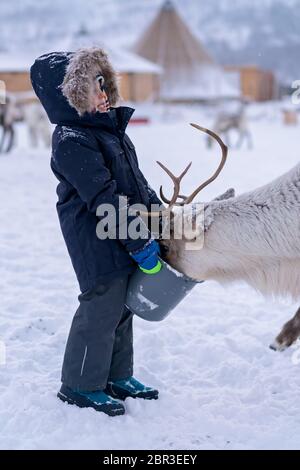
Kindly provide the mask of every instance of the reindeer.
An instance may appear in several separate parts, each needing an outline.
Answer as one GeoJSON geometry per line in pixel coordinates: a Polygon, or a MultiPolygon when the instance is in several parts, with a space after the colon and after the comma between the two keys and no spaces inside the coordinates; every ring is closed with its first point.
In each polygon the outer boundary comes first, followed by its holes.
{"type": "MultiPolygon", "coordinates": [[[[190,124],[195,128],[206,133],[217,141],[222,151],[222,160],[215,174],[202,184],[189,196],[180,195],[180,183],[192,164],[190,164],[178,178],[162,163],[157,162],[175,183],[173,195],[170,200],[164,195],[162,187],[160,189],[161,199],[168,204],[168,208],[157,213],[150,213],[151,216],[163,216],[168,222],[171,237],[167,238],[162,234],[160,242],[164,259],[174,268],[195,280],[214,280],[224,283],[240,280],[244,281],[265,295],[289,296],[297,301],[300,297],[300,164],[274,181],[264,186],[236,197],[233,189],[228,190],[225,194],[210,202],[204,204],[204,224],[197,223],[197,205],[191,204],[196,196],[209,184],[215,180],[222,170],[227,158],[228,148],[217,134],[196,124],[190,124]],[[190,241],[191,235],[187,234],[181,239],[174,239],[174,231],[181,217],[188,222],[193,238],[192,243],[197,243],[197,238],[203,235],[204,239],[202,250],[186,250],[186,241],[190,241]],[[193,215],[187,214],[185,208],[194,208],[193,215]]],[[[300,308],[294,318],[285,325],[270,348],[281,351],[293,344],[300,337],[300,308]]]]}
{"type": "Polygon", "coordinates": [[[19,113],[17,109],[16,105],[13,99],[7,95],[5,104],[0,104],[0,125],[2,128],[2,135],[0,145],[0,153],[4,152],[7,153],[11,150],[14,144],[15,140],[15,129],[14,125],[16,121],[17,121],[19,117],[19,113]],[[6,149],[5,147],[6,139],[7,141],[6,149]]]}
{"type": "MultiPolygon", "coordinates": [[[[250,131],[247,117],[245,104],[242,104],[238,112],[234,114],[225,113],[223,112],[218,115],[214,124],[213,128],[216,134],[224,135],[225,141],[228,147],[232,145],[230,145],[229,132],[232,130],[236,130],[239,134],[239,138],[235,148],[241,148],[244,140],[247,139],[248,143],[248,148],[251,149],[253,148],[253,143],[252,136],[250,131]]],[[[207,139],[207,147],[211,148],[213,144],[213,139],[209,136],[207,139]]]]}
{"type": "Polygon", "coordinates": [[[16,97],[12,95],[7,95],[5,104],[0,105],[0,125],[3,129],[2,137],[0,145],[0,153],[4,152],[8,153],[13,148],[15,141],[15,124],[18,122],[23,121],[27,127],[30,145],[34,148],[38,147],[40,141],[47,147],[51,146],[51,134],[47,116],[43,108],[40,103],[16,97]],[[7,145],[5,150],[6,139],[7,141],[7,145]]]}
{"type": "Polygon", "coordinates": [[[30,143],[32,148],[37,148],[40,142],[46,147],[51,147],[51,135],[48,118],[43,108],[40,103],[36,102],[32,102],[26,103],[27,102],[21,104],[22,112],[24,121],[27,126],[29,138],[30,143]]]}

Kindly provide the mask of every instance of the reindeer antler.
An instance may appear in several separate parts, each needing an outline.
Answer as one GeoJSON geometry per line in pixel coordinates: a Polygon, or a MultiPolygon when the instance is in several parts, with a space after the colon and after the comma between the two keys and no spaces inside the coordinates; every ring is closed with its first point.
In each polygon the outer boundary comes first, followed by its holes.
{"type": "Polygon", "coordinates": [[[191,203],[198,194],[207,186],[216,179],[221,172],[226,162],[228,153],[228,149],[222,140],[217,134],[210,130],[206,128],[200,126],[196,124],[191,123],[190,125],[201,131],[206,133],[216,140],[219,144],[222,150],[222,158],[221,162],[216,171],[212,176],[198,187],[196,189],[192,194],[188,196],[184,196],[179,194],[180,190],[180,185],[183,178],[186,174],[190,168],[192,163],[189,164],[179,177],[177,177],[164,165],[160,162],[157,162],[165,172],[169,175],[172,180],[174,184],[174,192],[172,197],[170,200],[165,197],[161,185],[160,189],[160,193],[161,197],[164,202],[169,204],[169,208],[170,207],[176,204],[179,205],[183,205],[191,203]],[[184,200],[178,204],[177,202],[178,198],[184,200]]]}
{"type": "Polygon", "coordinates": [[[174,190],[172,198],[169,200],[165,197],[163,193],[162,186],[160,188],[160,193],[161,197],[164,202],[169,204],[169,207],[173,206],[176,202],[178,198],[180,198],[184,199],[186,197],[179,195],[180,189],[180,185],[183,178],[186,175],[192,164],[192,162],[189,163],[189,164],[181,174],[178,178],[164,165],[161,162],[157,161],[158,165],[165,171],[172,180],[174,184],[174,190]]]}
{"type": "MultiPolygon", "coordinates": [[[[188,196],[184,196],[179,194],[180,190],[180,185],[183,178],[189,170],[192,164],[192,162],[188,165],[182,173],[177,177],[163,164],[157,160],[158,165],[165,171],[174,183],[174,188],[173,195],[171,199],[166,198],[163,192],[162,185],[160,188],[160,195],[162,200],[169,205],[167,210],[169,213],[174,205],[178,205],[183,206],[183,205],[191,203],[194,199],[201,191],[218,177],[222,170],[226,162],[228,154],[228,147],[224,143],[220,137],[214,132],[208,129],[193,123],[190,123],[190,125],[199,130],[206,133],[216,140],[220,146],[222,151],[222,158],[220,163],[217,169],[213,175],[203,183],[195,189],[193,193],[188,196]],[[177,200],[182,198],[182,202],[178,203],[177,200]]],[[[141,215],[162,216],[162,212],[154,212],[146,213],[140,212],[140,216],[141,215]]]]}
{"type": "Polygon", "coordinates": [[[199,130],[206,133],[216,140],[220,146],[222,151],[222,158],[220,163],[215,173],[208,179],[203,183],[189,196],[184,200],[182,204],[187,204],[191,203],[198,194],[207,186],[211,183],[218,177],[225,165],[227,159],[228,153],[228,147],[224,143],[220,137],[214,132],[208,129],[193,123],[190,123],[190,125],[199,130]]]}

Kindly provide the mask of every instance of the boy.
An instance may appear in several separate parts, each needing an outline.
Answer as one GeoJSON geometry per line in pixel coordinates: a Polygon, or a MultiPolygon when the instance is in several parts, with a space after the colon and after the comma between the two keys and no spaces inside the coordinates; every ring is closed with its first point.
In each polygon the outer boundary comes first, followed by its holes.
{"type": "Polygon", "coordinates": [[[51,167],[59,182],[57,190],[58,197],[57,210],[62,231],[80,286],[79,307],[73,319],[65,352],[62,373],[62,386],[57,396],[65,402],[82,407],[91,407],[112,416],[125,413],[125,409],[121,401],[128,397],[151,399],[158,399],[158,391],[142,384],[133,377],[132,314],[124,305],[129,276],[134,272],[137,263],[146,274],[154,274],[160,270],[159,246],[147,229],[142,230],[143,235],[137,239],[119,237],[103,239],[97,237],[96,230],[99,219],[96,214],[97,208],[103,204],[109,204],[117,210],[116,232],[119,233],[121,226],[128,225],[137,216],[122,216],[120,208],[120,196],[126,196],[129,204],[144,204],[149,210],[152,203],[162,205],[156,194],[148,184],[139,168],[134,146],[125,131],[134,109],[127,107],[115,107],[119,99],[117,76],[104,49],[93,47],[72,52],[55,52],[39,57],[31,68],[31,79],[33,87],[52,123],[56,124],[52,139],[51,167]]]}

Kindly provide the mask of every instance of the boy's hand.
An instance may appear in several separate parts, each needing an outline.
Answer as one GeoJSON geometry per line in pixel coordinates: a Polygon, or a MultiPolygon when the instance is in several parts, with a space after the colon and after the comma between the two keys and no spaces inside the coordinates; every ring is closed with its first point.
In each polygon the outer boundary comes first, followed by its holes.
{"type": "Polygon", "coordinates": [[[134,260],[138,263],[139,267],[144,273],[149,274],[154,274],[158,273],[161,269],[162,265],[159,259],[160,249],[159,244],[154,240],[149,240],[143,248],[135,252],[131,252],[130,254],[134,260]]]}

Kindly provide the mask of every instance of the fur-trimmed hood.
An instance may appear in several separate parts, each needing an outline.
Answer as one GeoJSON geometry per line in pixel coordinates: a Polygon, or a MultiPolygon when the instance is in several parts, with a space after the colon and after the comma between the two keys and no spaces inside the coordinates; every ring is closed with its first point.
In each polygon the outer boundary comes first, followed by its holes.
{"type": "Polygon", "coordinates": [[[91,96],[97,75],[103,75],[105,82],[105,90],[111,106],[116,106],[120,98],[118,86],[118,77],[116,72],[109,61],[107,53],[102,49],[95,46],[90,48],[82,48],[75,52],[70,59],[63,82],[61,86],[62,91],[71,106],[76,109],[80,116],[90,111],[91,96]]]}
{"type": "MultiPolygon", "coordinates": [[[[105,82],[105,90],[112,108],[116,106],[120,97],[118,87],[118,75],[110,63],[106,52],[102,49],[98,47],[92,47],[77,50],[76,52],[52,52],[41,56],[36,59],[30,70],[30,75],[33,88],[36,94],[40,100],[48,115],[50,121],[55,124],[64,124],[75,123],[85,125],[99,125],[101,121],[106,122],[108,113],[103,113],[97,112],[93,114],[89,112],[90,100],[89,102],[90,95],[96,76],[99,74],[103,75],[105,82]]],[[[130,108],[120,106],[118,109],[125,119],[130,118],[130,114],[134,111],[130,108]]]]}

